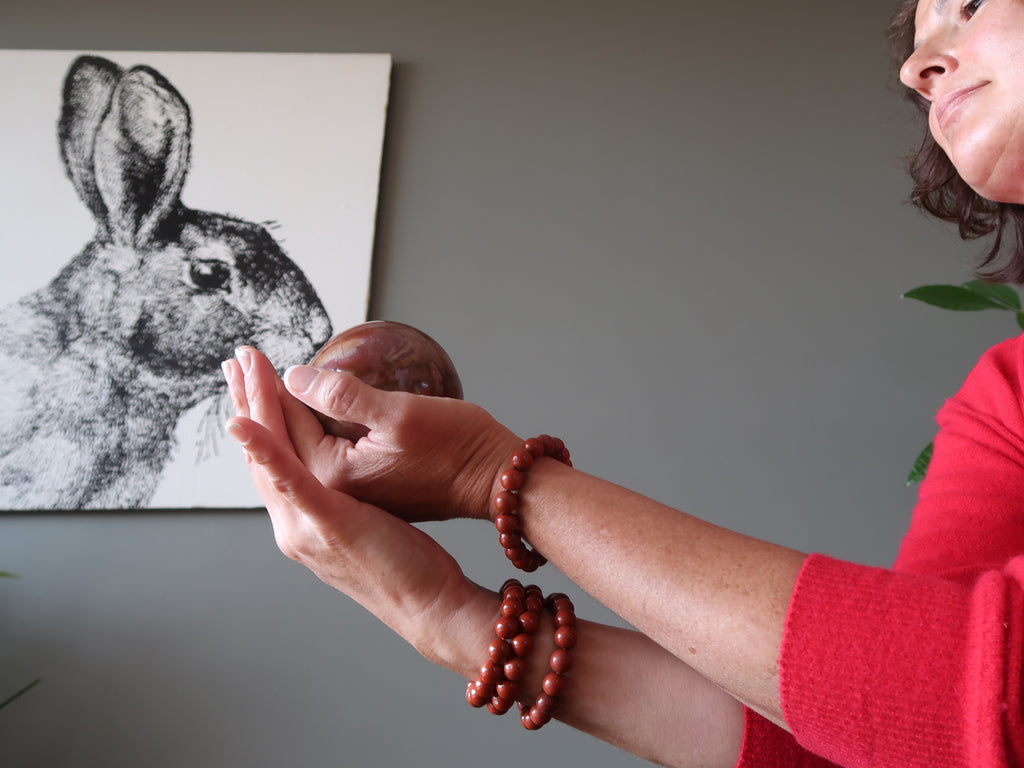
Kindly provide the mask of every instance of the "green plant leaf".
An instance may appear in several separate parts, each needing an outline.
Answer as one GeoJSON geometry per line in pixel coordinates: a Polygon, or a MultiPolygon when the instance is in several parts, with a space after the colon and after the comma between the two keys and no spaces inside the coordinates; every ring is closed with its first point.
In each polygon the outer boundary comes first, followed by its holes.
{"type": "Polygon", "coordinates": [[[16,579],[20,578],[18,575],[4,571],[0,571],[0,578],[9,578],[16,579]]]}
{"type": "Polygon", "coordinates": [[[1,702],[0,703],[0,709],[6,706],[38,684],[43,681],[41,677],[31,682],[1,702]]]}
{"type": "Polygon", "coordinates": [[[1024,331],[1024,312],[1017,312],[1016,317],[1018,325],[1024,331]]]}
{"type": "Polygon", "coordinates": [[[933,454],[933,443],[930,442],[920,453],[916,459],[911,470],[906,479],[905,484],[908,487],[924,479],[933,454]]]}
{"type": "Polygon", "coordinates": [[[963,287],[977,294],[985,297],[997,303],[1010,310],[1021,310],[1021,301],[1018,292],[1010,286],[1005,284],[984,282],[980,280],[974,280],[963,284],[963,287]]]}
{"type": "Polygon", "coordinates": [[[1005,305],[963,286],[945,285],[926,285],[911,290],[905,293],[903,297],[917,300],[940,308],[957,311],[978,311],[988,309],[1008,309],[1005,305]]]}

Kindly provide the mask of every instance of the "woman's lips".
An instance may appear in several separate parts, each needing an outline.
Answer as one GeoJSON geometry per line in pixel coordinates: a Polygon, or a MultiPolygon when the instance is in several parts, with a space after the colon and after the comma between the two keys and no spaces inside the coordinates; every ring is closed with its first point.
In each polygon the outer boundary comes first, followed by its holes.
{"type": "Polygon", "coordinates": [[[950,124],[960,107],[971,97],[988,83],[982,83],[954,91],[942,97],[935,105],[935,118],[939,129],[945,133],[946,127],[950,124]]]}

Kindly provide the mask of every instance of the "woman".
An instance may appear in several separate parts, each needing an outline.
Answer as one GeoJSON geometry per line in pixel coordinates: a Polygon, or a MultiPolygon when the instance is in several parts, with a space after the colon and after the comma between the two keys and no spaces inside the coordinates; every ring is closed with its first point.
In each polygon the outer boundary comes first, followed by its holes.
{"type": "MultiPolygon", "coordinates": [[[[932,465],[898,560],[892,571],[866,567],[761,542],[713,525],[580,472],[549,456],[533,462],[517,495],[523,537],[573,581],[632,625],[636,632],[581,621],[555,716],[653,762],[674,765],[998,766],[1024,761],[1024,719],[1019,698],[1024,646],[1024,338],[1000,345],[984,357],[957,396],[942,409],[932,465]]],[[[348,376],[304,367],[292,368],[281,382],[264,355],[245,348],[223,366],[238,414],[227,427],[243,447],[283,551],[373,612],[428,658],[473,680],[486,662],[500,608],[496,594],[468,581],[450,555],[409,521],[491,517],[510,456],[522,450],[524,441],[472,403],[377,391],[348,376]],[[370,435],[354,443],[328,436],[307,407],[371,427],[370,435]]],[[[1024,4],[1014,0],[924,0],[904,3],[894,25],[896,46],[909,47],[900,77],[928,110],[934,145],[925,143],[915,167],[918,203],[940,216],[958,220],[966,237],[1018,227],[1017,205],[1024,200],[1024,4]]],[[[528,705],[540,694],[547,667],[531,661],[517,694],[528,705]]],[[[537,658],[546,658],[556,645],[550,613],[535,636],[537,658]]],[[[1024,248],[1019,248],[1001,274],[1024,277],[1024,248]]]]}

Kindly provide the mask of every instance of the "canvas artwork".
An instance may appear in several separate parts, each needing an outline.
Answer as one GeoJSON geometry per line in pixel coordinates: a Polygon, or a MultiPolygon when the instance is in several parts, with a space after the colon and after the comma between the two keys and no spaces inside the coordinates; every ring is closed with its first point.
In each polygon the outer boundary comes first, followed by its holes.
{"type": "Polygon", "coordinates": [[[365,321],[391,61],[388,55],[21,51],[0,51],[0,257],[4,263],[0,297],[0,510],[247,508],[261,505],[238,449],[222,432],[230,408],[219,364],[241,343],[262,348],[279,368],[306,361],[331,334],[365,321]]]}

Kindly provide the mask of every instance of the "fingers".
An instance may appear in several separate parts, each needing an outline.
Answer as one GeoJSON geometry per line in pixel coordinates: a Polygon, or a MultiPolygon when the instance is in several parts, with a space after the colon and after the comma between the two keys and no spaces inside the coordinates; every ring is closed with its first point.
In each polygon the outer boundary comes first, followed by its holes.
{"type": "Polygon", "coordinates": [[[236,414],[247,418],[249,414],[249,409],[244,387],[244,376],[239,362],[235,359],[224,361],[221,365],[224,376],[227,383],[231,401],[236,414]]]}
{"type": "MultiPolygon", "coordinates": [[[[235,358],[224,362],[222,366],[235,412],[240,417],[259,423],[283,443],[288,443],[299,459],[325,485],[332,485],[349,444],[326,436],[321,422],[306,404],[298,400],[286,389],[269,360],[257,350],[243,346],[237,350],[235,358]]],[[[238,427],[242,422],[236,422],[234,436],[239,437],[238,427]]],[[[245,426],[246,434],[250,433],[251,427],[245,426]]]]}
{"type": "Polygon", "coordinates": [[[384,392],[361,381],[354,376],[335,371],[305,366],[294,366],[285,372],[284,383],[290,393],[308,406],[335,419],[366,425],[372,429],[393,414],[395,406],[407,393],[384,392]]]}
{"type": "Polygon", "coordinates": [[[261,495],[274,501],[280,499],[289,504],[298,504],[299,500],[291,497],[295,492],[294,479],[309,473],[296,456],[289,429],[292,420],[298,421],[298,426],[291,428],[301,435],[308,434],[311,428],[322,437],[322,430],[315,430],[316,419],[307,408],[288,394],[268,358],[257,350],[247,347],[239,347],[233,360],[225,361],[222,366],[237,417],[227,424],[228,432],[242,444],[261,495]],[[306,432],[302,431],[304,417],[306,432]]]}
{"type": "Polygon", "coordinates": [[[245,397],[248,404],[250,418],[266,427],[272,434],[282,439],[287,439],[288,433],[280,396],[283,391],[276,370],[268,358],[257,350],[247,347],[241,347],[236,352],[236,358],[243,375],[245,397]]]}
{"type": "Polygon", "coordinates": [[[244,448],[253,478],[273,520],[276,531],[293,528],[301,516],[316,519],[330,516],[337,505],[337,495],[324,488],[301,462],[292,449],[290,443],[283,442],[264,426],[248,418],[236,417],[228,421],[227,430],[244,448]]]}

